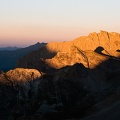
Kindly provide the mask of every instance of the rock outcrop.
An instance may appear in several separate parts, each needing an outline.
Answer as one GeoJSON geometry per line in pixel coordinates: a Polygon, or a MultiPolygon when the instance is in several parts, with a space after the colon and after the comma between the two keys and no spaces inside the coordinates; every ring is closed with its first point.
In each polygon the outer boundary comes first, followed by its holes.
{"type": "Polygon", "coordinates": [[[7,120],[11,119],[14,120],[21,116],[22,115],[27,114],[27,113],[31,108],[32,106],[31,99],[35,98],[38,94],[38,86],[40,82],[40,79],[43,73],[41,73],[37,70],[33,69],[29,69],[17,68],[16,69],[8,71],[9,72],[0,74],[0,116],[1,120],[7,120]]]}
{"type": "Polygon", "coordinates": [[[112,50],[115,51],[119,49],[120,47],[120,35],[119,33],[111,32],[111,33],[104,31],[100,31],[100,33],[91,33],[87,36],[86,37],[82,37],[78,38],[73,41],[74,44],[79,47],[83,50],[95,50],[98,46],[102,46],[104,49],[108,51],[108,52],[112,50]]]}
{"type": "Polygon", "coordinates": [[[87,68],[92,68],[90,69],[94,68],[101,63],[109,59],[109,57],[107,56],[102,55],[90,50],[88,51],[83,51],[79,49],[75,46],[71,46],[70,48],[71,49],[66,52],[58,52],[56,56],[51,59],[47,59],[45,60],[46,64],[49,64],[47,65],[53,68],[58,69],[59,69],[68,65],[71,66],[77,63],[81,63],[87,68]]]}

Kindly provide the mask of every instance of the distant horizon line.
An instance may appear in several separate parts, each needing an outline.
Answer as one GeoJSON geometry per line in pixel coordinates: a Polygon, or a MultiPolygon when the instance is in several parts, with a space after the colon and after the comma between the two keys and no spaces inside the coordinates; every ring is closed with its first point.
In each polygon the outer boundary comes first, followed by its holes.
{"type": "Polygon", "coordinates": [[[45,43],[47,44],[49,42],[36,42],[32,44],[27,45],[29,44],[25,45],[7,45],[1,46],[0,44],[0,49],[5,48],[23,48],[27,47],[40,43],[40,44],[45,43]]]}
{"type": "MultiPolygon", "coordinates": [[[[33,42],[31,43],[30,41],[30,44],[26,43],[24,44],[20,43],[22,44],[15,42],[14,44],[14,41],[12,45],[12,42],[10,45],[6,45],[6,43],[3,43],[3,45],[0,45],[0,48],[6,48],[10,47],[13,48],[17,47],[18,48],[23,48],[28,47],[34,45],[38,43],[44,43],[55,42],[59,42],[70,41],[78,38],[83,36],[87,36],[92,33],[94,33],[94,32],[98,34],[99,33],[102,31],[110,33],[114,32],[113,31],[101,30],[100,29],[98,33],[98,31],[90,32],[86,35],[81,35],[78,37],[74,38],[70,40],[49,40],[45,41],[47,40],[43,41],[39,41],[38,39],[38,41],[34,41],[34,44],[33,42]]],[[[115,33],[116,33],[120,34],[120,33],[115,31],[115,33]]],[[[17,40],[20,41],[25,41],[23,40],[17,40]]],[[[2,41],[1,38],[0,41],[2,41]]],[[[11,40],[10,38],[9,42],[11,40]]]]}

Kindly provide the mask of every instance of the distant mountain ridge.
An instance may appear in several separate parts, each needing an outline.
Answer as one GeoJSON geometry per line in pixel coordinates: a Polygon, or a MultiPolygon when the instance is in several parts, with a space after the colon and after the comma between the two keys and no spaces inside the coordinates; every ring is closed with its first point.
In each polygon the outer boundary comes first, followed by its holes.
{"type": "Polygon", "coordinates": [[[3,71],[7,71],[11,69],[15,68],[17,60],[24,56],[25,55],[33,51],[37,50],[42,47],[46,45],[46,43],[39,43],[39,42],[35,44],[25,48],[21,48],[16,50],[11,50],[13,51],[9,50],[0,51],[0,70],[3,71]]]}
{"type": "Polygon", "coordinates": [[[0,51],[5,51],[6,50],[11,51],[16,50],[21,48],[15,46],[13,47],[9,46],[7,47],[0,47],[0,51]]]}

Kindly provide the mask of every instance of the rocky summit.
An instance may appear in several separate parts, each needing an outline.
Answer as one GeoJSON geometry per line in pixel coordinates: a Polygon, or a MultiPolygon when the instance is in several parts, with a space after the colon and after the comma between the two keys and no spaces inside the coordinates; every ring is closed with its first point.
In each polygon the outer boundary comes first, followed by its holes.
{"type": "Polygon", "coordinates": [[[17,63],[16,68],[7,72],[2,72],[0,75],[0,119],[3,120],[60,120],[72,120],[76,119],[81,120],[115,120],[120,120],[120,113],[119,109],[120,103],[120,43],[120,34],[114,32],[110,33],[105,31],[100,31],[100,33],[92,33],[87,36],[83,36],[74,40],[66,42],[50,42],[45,46],[36,51],[34,51],[19,59],[17,63]]]}
{"type": "Polygon", "coordinates": [[[36,51],[31,53],[20,59],[19,60],[17,63],[16,67],[31,68],[35,68],[41,71],[45,71],[45,72],[50,69],[48,68],[53,68],[58,69],[68,65],[73,65],[76,63],[81,63],[85,65],[85,67],[88,67],[93,68],[100,64],[102,62],[108,60],[108,59],[113,57],[115,58],[119,58],[120,56],[120,34],[113,32],[110,33],[105,31],[100,31],[100,33],[94,33],[96,32],[91,33],[87,36],[81,37],[71,41],[63,42],[51,42],[49,43],[44,47],[36,51]],[[89,64],[91,66],[88,66],[88,62],[89,64]]]}

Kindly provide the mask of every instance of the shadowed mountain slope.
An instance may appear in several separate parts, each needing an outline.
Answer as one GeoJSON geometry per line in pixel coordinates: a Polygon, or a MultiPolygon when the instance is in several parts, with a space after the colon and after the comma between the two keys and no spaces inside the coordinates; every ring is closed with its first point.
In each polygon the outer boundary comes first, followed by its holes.
{"type": "Polygon", "coordinates": [[[4,51],[0,51],[0,71],[7,71],[11,69],[15,68],[16,64],[16,61],[25,55],[33,51],[37,50],[42,47],[46,45],[46,43],[36,43],[36,44],[25,48],[21,48],[13,51],[6,50],[4,51]]]}
{"type": "MultiPolygon", "coordinates": [[[[47,119],[45,120],[53,119],[57,119],[59,120],[75,118],[76,119],[98,114],[97,111],[101,112],[107,109],[107,104],[105,107],[105,103],[110,99],[112,95],[119,96],[120,90],[120,61],[110,58],[98,65],[94,69],[87,68],[82,64],[77,63],[72,66],[66,66],[59,69],[55,72],[51,73],[47,73],[39,72],[34,69],[28,69],[18,68],[7,72],[0,75],[0,92],[2,93],[0,96],[1,100],[0,113],[1,119],[6,120],[10,119],[14,120],[19,119],[17,120],[40,119],[47,119]],[[109,99],[106,102],[105,99],[109,99]],[[103,108],[100,107],[103,106],[103,108]],[[14,100],[14,105],[13,103],[14,100]]],[[[110,106],[115,104],[111,102],[110,106]]]]}
{"type": "Polygon", "coordinates": [[[21,48],[15,46],[13,47],[7,46],[9,47],[2,47],[1,46],[0,51],[10,50],[8,51],[13,51],[21,48]]]}

